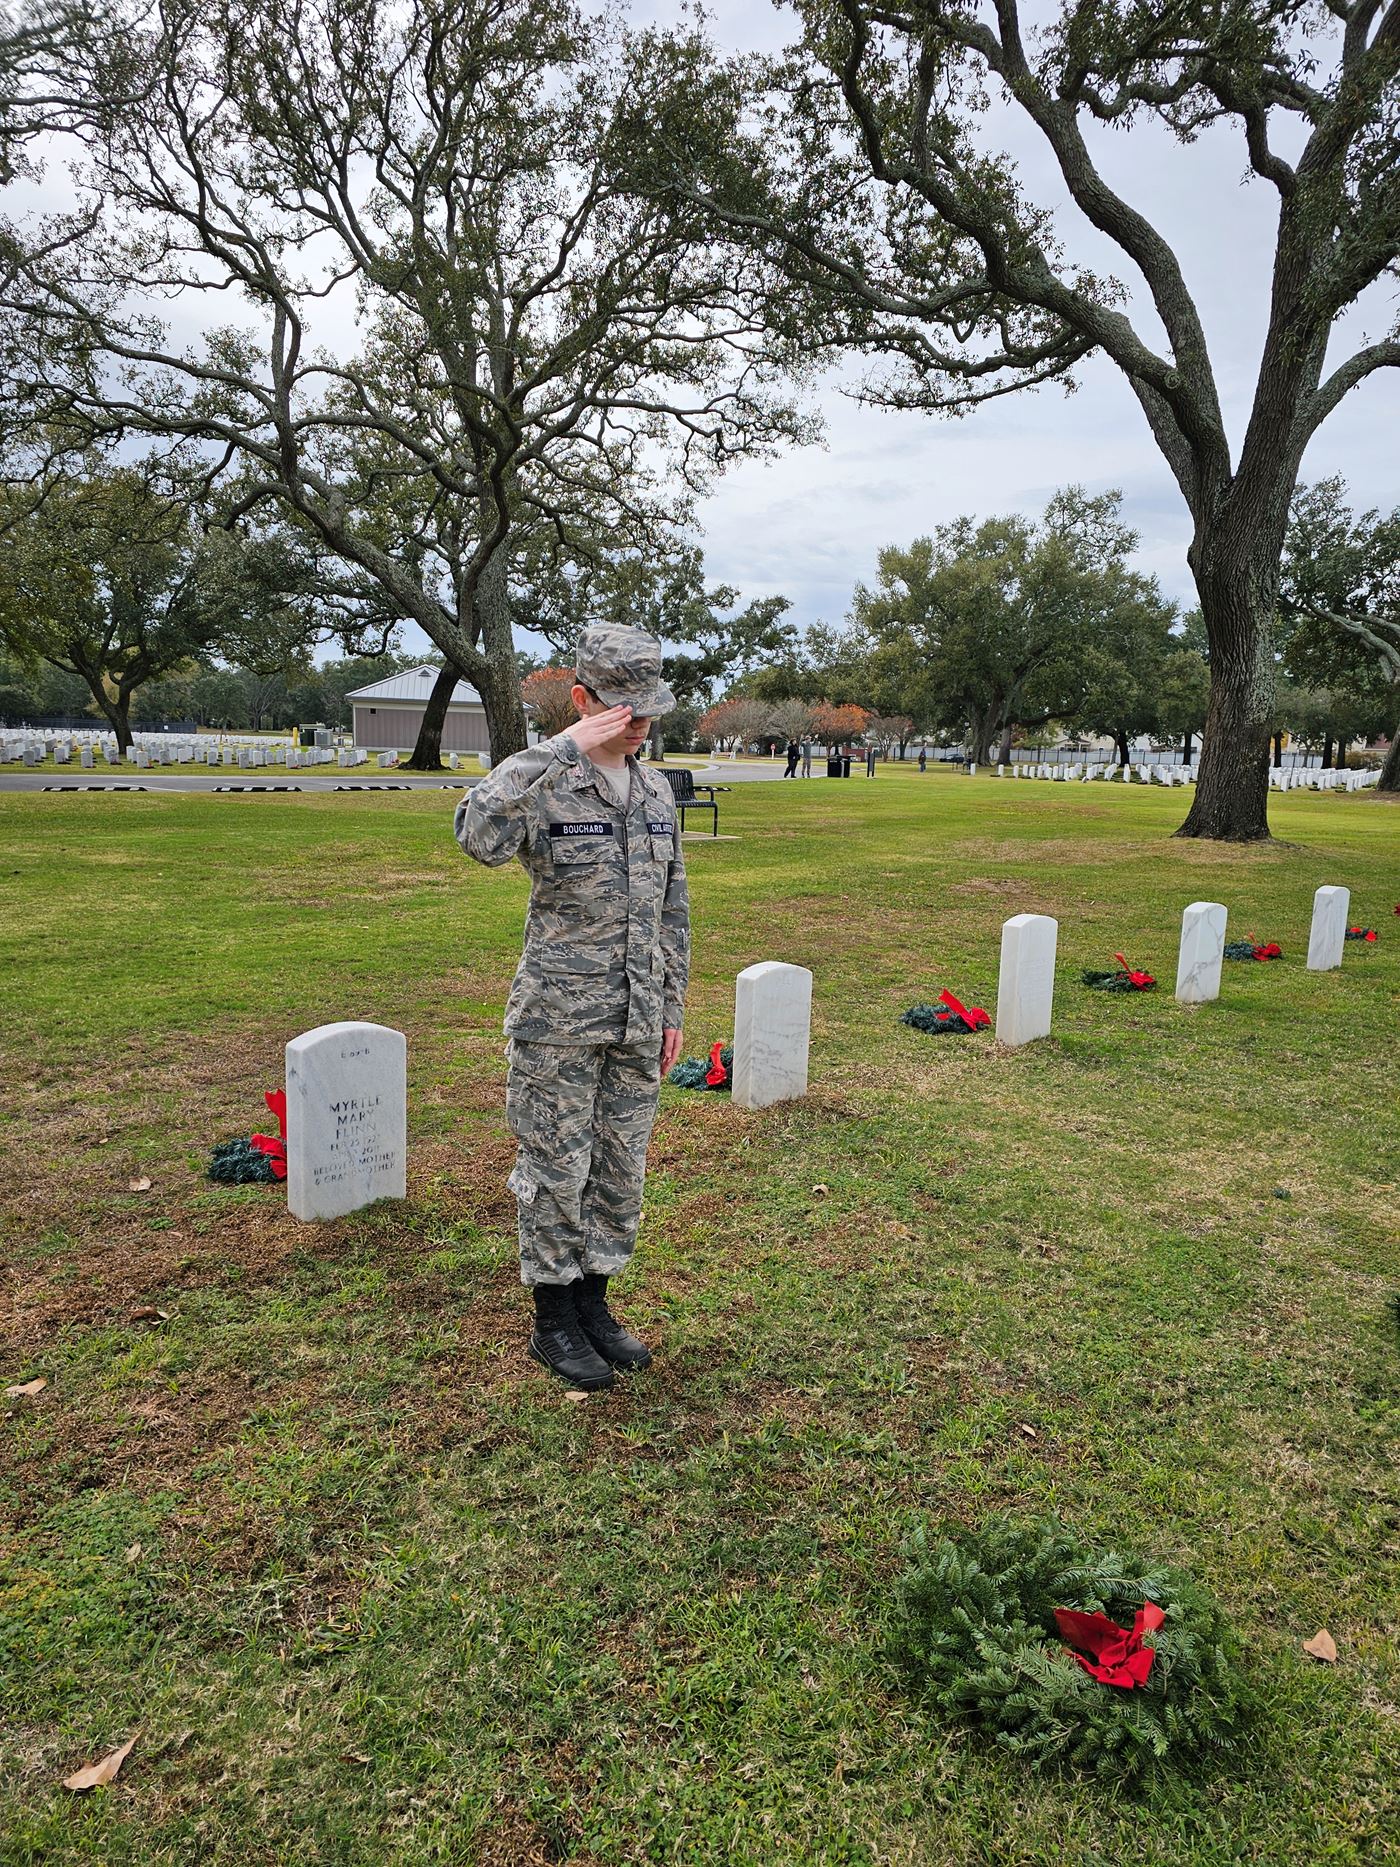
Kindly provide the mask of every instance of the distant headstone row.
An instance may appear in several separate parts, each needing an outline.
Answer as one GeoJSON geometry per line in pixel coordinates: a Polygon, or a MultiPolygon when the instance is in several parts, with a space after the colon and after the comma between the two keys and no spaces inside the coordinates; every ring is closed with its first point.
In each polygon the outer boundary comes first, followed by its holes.
{"type": "MultiPolygon", "coordinates": [[[[1098,781],[1129,784],[1135,781],[1171,789],[1196,782],[1196,766],[1138,762],[1127,765],[1030,763],[997,764],[996,777],[1082,783],[1098,781]]],[[[1308,767],[1270,768],[1269,780],[1271,789],[1284,792],[1307,788],[1316,791],[1353,793],[1379,783],[1379,770],[1323,769],[1308,767]]],[[[974,776],[977,770],[975,763],[968,768],[974,776]]]]}
{"type": "MultiPolygon", "coordinates": [[[[205,735],[192,739],[166,734],[135,735],[126,761],[118,750],[114,735],[94,732],[83,735],[40,735],[0,733],[0,763],[21,762],[27,767],[36,767],[51,757],[56,764],[68,764],[76,753],[82,769],[93,769],[99,757],[114,768],[128,762],[137,769],[146,770],[165,765],[248,770],[272,766],[289,770],[308,769],[335,762],[338,754],[331,746],[298,747],[284,740],[215,738],[205,735]]],[[[340,763],[365,764],[368,753],[339,754],[340,763]]]]}

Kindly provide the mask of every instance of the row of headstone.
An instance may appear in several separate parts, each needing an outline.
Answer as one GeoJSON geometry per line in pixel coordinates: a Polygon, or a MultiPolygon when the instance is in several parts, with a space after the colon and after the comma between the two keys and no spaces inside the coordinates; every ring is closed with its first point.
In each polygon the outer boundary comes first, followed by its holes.
{"type": "Polygon", "coordinates": [[[1269,783],[1272,789],[1282,792],[1305,789],[1323,792],[1343,792],[1351,794],[1379,783],[1380,770],[1294,768],[1284,769],[1270,767],[1269,783]]]}
{"type": "MultiPolygon", "coordinates": [[[[300,1220],[340,1217],[380,1198],[403,1198],[406,1184],[406,1040],[403,1033],[369,1022],[340,1022],[319,1027],[290,1041],[285,1054],[289,1211],[300,1220]]],[[[805,1095],[808,1081],[813,974],[797,965],[768,961],[746,967],[736,979],[731,1097],[735,1106],[753,1111],[805,1095]]],[[[1001,1045],[1019,1047],[1050,1035],[1059,923],[1051,916],[1023,912],[1003,924],[994,1030],[1001,1045]]],[[[1228,912],[1220,902],[1194,902],[1183,913],[1175,996],[1184,1004],[1205,1004],[1219,997],[1228,912]]],[[[1341,965],[1351,896],[1345,887],[1322,886],[1315,893],[1307,961],[1308,970],[1331,970],[1341,965]]]]}
{"type": "MultiPolygon", "coordinates": [[[[248,770],[269,766],[298,769],[335,762],[338,753],[329,745],[303,749],[282,741],[201,737],[197,740],[182,740],[166,734],[134,734],[128,757],[137,769],[145,770],[165,764],[186,765],[202,762],[208,769],[229,768],[248,770]]],[[[63,738],[0,735],[0,763],[21,762],[27,767],[36,767],[50,757],[58,764],[70,763],[76,750],[82,769],[92,769],[99,755],[112,767],[125,763],[113,735],[95,732],[63,738]]],[[[342,763],[365,764],[370,754],[359,749],[340,755],[342,763]]]]}
{"type": "MultiPolygon", "coordinates": [[[[995,1028],[997,1040],[1013,1048],[1047,1035],[1050,1031],[1058,926],[1051,916],[1022,914],[1004,923],[995,1028]]],[[[1228,915],[1227,907],[1219,902],[1190,903],[1183,915],[1175,991],[1178,1001],[1187,1004],[1209,1003],[1219,997],[1228,915]]],[[[1350,902],[1349,889],[1323,885],[1315,893],[1306,965],[1312,971],[1331,971],[1342,964],[1350,902]]]]}
{"type": "Polygon", "coordinates": [[[1106,763],[1090,764],[1016,763],[1011,765],[997,764],[996,771],[999,778],[1009,775],[1015,779],[1037,779],[1055,782],[1091,782],[1095,781],[1131,783],[1135,777],[1141,783],[1169,788],[1196,782],[1196,766],[1140,763],[1124,766],[1106,763]]]}

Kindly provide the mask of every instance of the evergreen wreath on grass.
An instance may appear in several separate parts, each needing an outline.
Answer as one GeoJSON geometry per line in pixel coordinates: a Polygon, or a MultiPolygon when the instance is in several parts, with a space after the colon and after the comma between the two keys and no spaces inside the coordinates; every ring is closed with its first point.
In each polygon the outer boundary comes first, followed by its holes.
{"type": "Polygon", "coordinates": [[[1137,992],[1155,989],[1157,982],[1154,976],[1144,971],[1132,969],[1122,953],[1116,953],[1115,958],[1120,962],[1117,969],[1103,971],[1085,970],[1082,975],[1083,983],[1090,988],[1113,992],[1137,992]]]}
{"type": "Polygon", "coordinates": [[[940,993],[938,1006],[918,1004],[902,1013],[899,1021],[928,1034],[971,1034],[990,1025],[990,1015],[980,1007],[966,1007],[947,989],[940,993]]]}
{"type": "Polygon", "coordinates": [[[1376,930],[1359,926],[1353,926],[1346,929],[1345,937],[1346,941],[1359,941],[1374,944],[1378,942],[1378,934],[1376,930]]]}
{"type": "Polygon", "coordinates": [[[266,1091],[263,1099],[278,1122],[279,1136],[255,1134],[249,1138],[235,1138],[214,1147],[206,1176],[212,1181],[223,1184],[275,1183],[287,1178],[286,1138],[286,1095],[284,1090],[266,1091]]]}
{"type": "Polygon", "coordinates": [[[1276,943],[1259,944],[1250,939],[1228,942],[1223,946],[1223,955],[1226,959],[1242,961],[1271,961],[1283,958],[1281,947],[1276,943]]]}
{"type": "Polygon", "coordinates": [[[1001,1516],[974,1530],[951,1524],[933,1538],[921,1528],[910,1542],[911,1561],[896,1591],[893,1649],[909,1684],[942,1712],[980,1727],[1004,1751],[1038,1768],[1066,1766],[1119,1782],[1167,1767],[1188,1769],[1216,1759],[1238,1740],[1254,1708],[1254,1697],[1239,1668],[1239,1645],[1219,1608],[1187,1578],[1142,1559],[1091,1547],[1054,1518],[1023,1526],[1001,1516]],[[1067,1644],[1066,1633],[1081,1638],[1086,1616],[1104,1615],[1114,1624],[1121,1647],[1138,1650],[1127,1669],[1146,1677],[1109,1683],[1067,1644]],[[1064,1631],[1057,1625],[1056,1610],[1070,1610],[1064,1631]]]}
{"type": "Polygon", "coordinates": [[[679,1088],[699,1090],[710,1089],[727,1089],[731,1087],[733,1048],[717,1041],[711,1048],[708,1061],[692,1057],[676,1064],[668,1074],[665,1081],[679,1088]]]}

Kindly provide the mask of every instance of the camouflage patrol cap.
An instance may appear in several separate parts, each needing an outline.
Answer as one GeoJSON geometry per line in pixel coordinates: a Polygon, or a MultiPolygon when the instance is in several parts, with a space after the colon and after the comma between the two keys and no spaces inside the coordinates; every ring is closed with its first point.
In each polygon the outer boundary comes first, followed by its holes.
{"type": "Polygon", "coordinates": [[[636,718],[655,719],[671,711],[676,705],[675,695],[661,680],[662,650],[658,640],[643,630],[622,625],[602,624],[586,628],[579,637],[576,654],[576,670],[580,683],[608,705],[628,705],[636,718]]]}

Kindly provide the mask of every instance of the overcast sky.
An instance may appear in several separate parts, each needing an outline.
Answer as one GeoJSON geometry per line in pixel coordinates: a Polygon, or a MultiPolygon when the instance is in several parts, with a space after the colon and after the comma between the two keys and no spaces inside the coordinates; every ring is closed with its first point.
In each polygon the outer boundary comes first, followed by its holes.
{"type": "MultiPolygon", "coordinates": [[[[880,546],[907,542],[958,514],[1039,513],[1055,488],[1077,482],[1092,492],[1121,488],[1127,518],[1140,535],[1139,562],[1181,604],[1195,601],[1185,557],[1189,531],[1185,509],[1129,390],[1113,366],[1097,358],[1080,368],[1077,394],[1055,387],[1003,399],[957,420],[863,408],[843,393],[835,375],[812,396],[826,423],[825,444],[789,452],[775,462],[734,467],[699,511],[708,577],[737,586],[744,599],[780,592],[790,598],[797,623],[837,622],[846,614],[855,582],[872,578],[880,546]]],[[[1204,320],[1230,432],[1237,444],[1247,420],[1266,316],[1278,197],[1269,185],[1248,178],[1240,136],[1224,128],[1185,146],[1149,122],[1128,131],[1090,130],[1090,142],[1108,178],[1174,245],[1204,320]]],[[[1379,371],[1351,393],[1315,438],[1302,466],[1308,481],[1340,472],[1357,507],[1400,505],[1400,371],[1379,371]]],[[[1025,192],[1057,213],[1057,230],[1069,261],[1115,274],[1130,292],[1129,311],[1150,343],[1162,342],[1149,299],[1127,260],[1071,207],[1035,131],[1018,115],[994,108],[981,127],[1016,159],[1025,192]]],[[[777,50],[793,36],[793,18],[761,0],[709,0],[708,17],[717,43],[731,50],[777,50]]],[[[1389,328],[1395,316],[1391,294],[1376,289],[1337,327],[1330,363],[1389,328]]],[[[629,0],[628,13],[638,24],[679,18],[677,0],[629,0]]],[[[175,331],[192,338],[211,304],[194,300],[171,310],[175,331]]],[[[318,339],[353,341],[351,318],[325,305],[318,339]]],[[[429,646],[417,629],[408,629],[404,645],[411,653],[429,646]]],[[[38,196],[51,198],[60,176],[54,170],[38,196]]]]}

